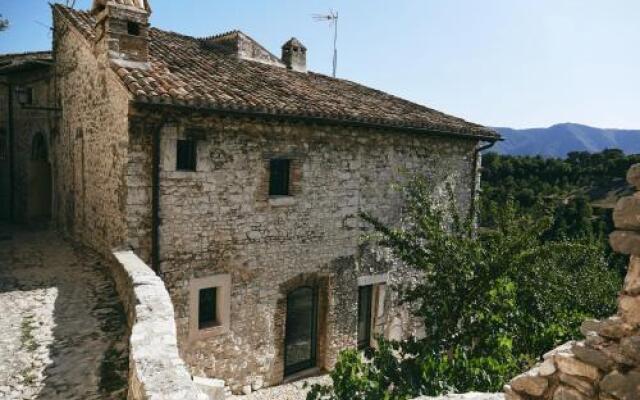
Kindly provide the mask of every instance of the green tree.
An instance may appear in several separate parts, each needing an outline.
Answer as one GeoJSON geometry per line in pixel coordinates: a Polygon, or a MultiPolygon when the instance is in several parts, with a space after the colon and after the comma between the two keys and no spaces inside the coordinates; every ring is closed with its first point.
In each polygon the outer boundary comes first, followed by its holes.
{"type": "Polygon", "coordinates": [[[370,223],[380,244],[390,248],[398,259],[421,272],[423,277],[416,286],[400,288],[403,301],[426,326],[426,337],[402,342],[379,341],[379,347],[363,358],[354,351],[344,352],[332,374],[333,388],[314,387],[308,399],[404,399],[420,395],[435,395],[449,391],[498,391],[507,379],[528,366],[544,351],[577,335],[579,323],[586,317],[608,315],[614,311],[616,292],[620,285],[618,274],[609,270],[600,245],[588,239],[548,241],[542,238],[553,222],[553,217],[546,215],[534,217],[519,212],[512,201],[501,207],[488,207],[494,225],[476,232],[470,219],[459,216],[452,194],[447,207],[438,206],[431,198],[432,189],[423,178],[417,178],[402,190],[407,206],[406,218],[401,227],[389,227],[371,214],[362,214],[363,219],[370,223]]]}
{"type": "Polygon", "coordinates": [[[0,16],[0,32],[5,30],[9,27],[9,23],[8,19],[4,18],[3,17],[1,13],[0,16]]]}

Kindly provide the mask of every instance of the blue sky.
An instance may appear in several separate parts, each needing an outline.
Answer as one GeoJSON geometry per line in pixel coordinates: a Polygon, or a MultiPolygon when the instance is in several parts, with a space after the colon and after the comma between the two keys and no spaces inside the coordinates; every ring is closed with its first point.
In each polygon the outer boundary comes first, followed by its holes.
{"type": "MultiPolygon", "coordinates": [[[[332,32],[329,25],[312,21],[311,15],[334,9],[340,12],[338,76],[365,84],[472,121],[492,126],[538,127],[565,122],[575,122],[610,128],[640,128],[640,1],[636,0],[231,0],[150,0],[153,8],[152,24],[158,27],[196,36],[204,36],[240,28],[278,55],[281,43],[294,35],[308,47],[310,69],[330,74],[332,51],[332,32]]],[[[0,0],[0,13],[9,18],[12,25],[9,31],[0,34],[0,53],[50,48],[51,37],[45,25],[51,25],[50,10],[46,0],[0,0]]],[[[77,0],[77,8],[89,8],[91,0],[77,0]]]]}

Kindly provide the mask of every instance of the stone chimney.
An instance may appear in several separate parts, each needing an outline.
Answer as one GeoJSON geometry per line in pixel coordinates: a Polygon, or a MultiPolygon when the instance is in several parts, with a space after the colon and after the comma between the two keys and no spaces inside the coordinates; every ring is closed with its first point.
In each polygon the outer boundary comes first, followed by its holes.
{"type": "Polygon", "coordinates": [[[149,18],[151,11],[147,0],[94,0],[91,13],[96,17],[96,52],[108,55],[110,59],[144,63],[148,62],[149,24],[149,18]]]}
{"type": "Polygon", "coordinates": [[[282,60],[285,65],[289,69],[299,72],[307,72],[306,57],[307,48],[296,38],[293,38],[288,41],[282,46],[282,60]]]}

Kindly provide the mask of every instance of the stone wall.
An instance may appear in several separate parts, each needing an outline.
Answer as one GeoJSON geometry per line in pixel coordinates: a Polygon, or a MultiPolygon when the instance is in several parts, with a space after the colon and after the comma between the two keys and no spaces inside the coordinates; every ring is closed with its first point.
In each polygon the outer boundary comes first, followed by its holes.
{"type": "Polygon", "coordinates": [[[129,94],[118,76],[112,71],[105,53],[84,37],[54,8],[54,24],[55,28],[54,51],[58,90],[62,111],[60,121],[60,134],[53,141],[54,195],[55,199],[54,218],[59,228],[106,256],[110,255],[110,250],[125,243],[127,234],[125,221],[126,191],[125,173],[128,160],[128,132],[129,94]]]}
{"type": "Polygon", "coordinates": [[[125,309],[130,330],[129,364],[129,388],[128,399],[133,400],[171,399],[180,400],[205,400],[209,398],[197,388],[178,353],[177,340],[173,308],[170,298],[162,281],[150,268],[131,251],[120,251],[112,253],[115,258],[110,265],[119,295],[125,309]]]}
{"type": "MultiPolygon", "coordinates": [[[[612,248],[618,252],[631,255],[627,276],[619,298],[617,315],[602,321],[589,320],[582,324],[581,331],[585,336],[585,340],[570,342],[546,354],[543,361],[533,369],[513,379],[505,388],[506,400],[529,400],[533,399],[572,400],[640,400],[640,191],[634,195],[620,199],[614,211],[614,220],[617,230],[610,237],[612,248]]],[[[640,163],[630,169],[627,177],[629,182],[640,190],[640,163]]]]}
{"type": "MultiPolygon", "coordinates": [[[[20,223],[30,223],[48,219],[51,213],[51,193],[50,142],[57,132],[55,112],[23,108],[14,96],[13,113],[13,123],[14,141],[13,145],[15,180],[13,184],[14,199],[13,221],[20,223]],[[37,135],[42,138],[41,142],[44,146],[41,158],[32,152],[34,139],[37,135]]],[[[3,83],[0,87],[0,138],[3,142],[0,146],[0,220],[8,220],[10,211],[9,162],[9,112],[8,87],[3,83]]],[[[33,103],[27,106],[51,107],[55,106],[54,88],[51,68],[43,67],[37,69],[13,72],[6,77],[7,82],[12,84],[14,89],[18,86],[32,89],[33,103]]]]}
{"type": "MultiPolygon", "coordinates": [[[[446,183],[453,183],[462,210],[468,211],[474,187],[476,141],[397,132],[189,115],[183,118],[173,117],[175,123],[161,131],[160,214],[160,272],[174,302],[181,354],[194,373],[224,379],[234,391],[248,391],[282,382],[284,373],[284,336],[287,292],[302,285],[311,284],[320,288],[320,301],[318,367],[332,368],[340,350],[356,345],[358,277],[388,273],[387,286],[410,280],[406,271],[392,263],[386,255],[362,243],[362,227],[357,215],[360,210],[367,210],[391,224],[399,221],[402,208],[401,196],[393,185],[407,174],[420,173],[431,178],[437,197],[444,198],[446,183]],[[189,304],[191,280],[220,275],[230,275],[230,328],[196,341],[188,330],[197,316],[189,304]],[[276,157],[292,159],[292,197],[268,198],[268,159],[276,157]],[[176,139],[197,136],[197,172],[176,171],[176,139]]],[[[149,221],[151,208],[150,159],[150,133],[142,127],[131,130],[129,173],[129,240],[137,254],[149,255],[149,224],[140,226],[138,221],[149,221]]],[[[395,293],[390,290],[385,298],[387,335],[399,337],[420,332],[403,308],[395,307],[395,293]]]]}

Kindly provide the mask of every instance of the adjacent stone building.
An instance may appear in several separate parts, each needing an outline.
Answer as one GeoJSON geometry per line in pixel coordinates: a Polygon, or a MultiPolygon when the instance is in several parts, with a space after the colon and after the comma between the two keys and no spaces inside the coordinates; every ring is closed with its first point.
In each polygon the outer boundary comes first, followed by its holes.
{"type": "Polygon", "coordinates": [[[31,53],[0,55],[0,221],[9,221],[34,224],[46,221],[51,217],[51,193],[52,181],[49,148],[50,139],[56,132],[56,111],[52,106],[55,102],[54,79],[52,75],[52,58],[50,52],[35,52],[31,53]]]}
{"type": "Polygon", "coordinates": [[[367,210],[391,224],[400,223],[403,202],[394,184],[416,173],[430,178],[436,196],[444,197],[447,185],[453,185],[462,212],[472,212],[479,182],[480,149],[498,139],[491,130],[352,82],[307,71],[306,48],[296,38],[286,42],[279,58],[239,30],[202,39],[149,27],[150,5],[142,0],[96,0],[88,13],[54,5],[54,53],[59,133],[49,139],[53,166],[53,218],[58,227],[106,255],[115,247],[131,249],[155,269],[169,290],[175,309],[180,352],[194,374],[224,379],[234,392],[247,392],[316,370],[331,368],[342,348],[370,346],[376,334],[398,338],[421,331],[396,303],[395,284],[409,281],[411,272],[394,262],[386,253],[362,241],[364,227],[357,214],[367,210]]]}

